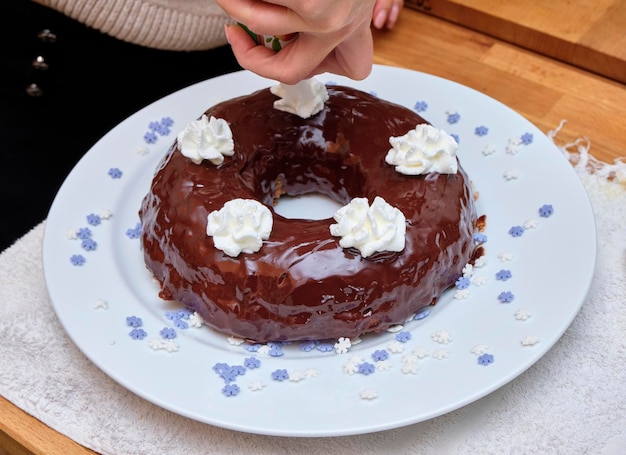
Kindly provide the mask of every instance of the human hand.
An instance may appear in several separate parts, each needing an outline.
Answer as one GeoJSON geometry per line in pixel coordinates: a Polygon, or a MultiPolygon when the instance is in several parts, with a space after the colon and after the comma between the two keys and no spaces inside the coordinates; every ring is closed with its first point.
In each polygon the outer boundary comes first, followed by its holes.
{"type": "Polygon", "coordinates": [[[329,72],[359,80],[368,76],[372,67],[373,44],[370,26],[375,0],[216,0],[220,7],[235,20],[245,25],[258,34],[281,36],[297,32],[299,37],[278,52],[257,45],[243,28],[238,26],[226,26],[226,33],[236,58],[241,66],[262,76],[288,84],[293,84],[320,73],[329,72]]]}
{"type": "Polygon", "coordinates": [[[373,13],[372,25],[377,29],[384,29],[382,28],[392,29],[395,25],[402,9],[404,5],[404,0],[376,0],[373,13]]]}

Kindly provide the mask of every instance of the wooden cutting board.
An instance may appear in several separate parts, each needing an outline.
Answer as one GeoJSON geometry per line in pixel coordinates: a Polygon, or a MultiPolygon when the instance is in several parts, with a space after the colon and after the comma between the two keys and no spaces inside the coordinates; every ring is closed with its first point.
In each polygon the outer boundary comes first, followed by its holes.
{"type": "Polygon", "coordinates": [[[626,84],[626,0],[528,0],[524,1],[510,0],[406,0],[406,6],[450,21],[596,73],[626,84]]]}

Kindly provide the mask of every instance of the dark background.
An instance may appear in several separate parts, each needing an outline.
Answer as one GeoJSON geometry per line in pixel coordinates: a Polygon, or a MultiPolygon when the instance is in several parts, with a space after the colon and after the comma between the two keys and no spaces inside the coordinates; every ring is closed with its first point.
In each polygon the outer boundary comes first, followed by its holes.
{"type": "Polygon", "coordinates": [[[78,160],[87,152],[94,143],[125,118],[154,101],[181,88],[212,77],[241,69],[228,46],[207,51],[181,52],[155,50],[123,42],[85,26],[55,11],[26,0],[12,0],[4,3],[0,23],[0,250],[5,249],[47,217],[47,213],[59,187],[78,160]],[[40,88],[41,96],[28,96],[26,89],[33,82],[40,88]],[[36,69],[32,63],[39,55],[48,69],[36,69]],[[46,28],[57,37],[53,42],[40,35],[46,28]]]}

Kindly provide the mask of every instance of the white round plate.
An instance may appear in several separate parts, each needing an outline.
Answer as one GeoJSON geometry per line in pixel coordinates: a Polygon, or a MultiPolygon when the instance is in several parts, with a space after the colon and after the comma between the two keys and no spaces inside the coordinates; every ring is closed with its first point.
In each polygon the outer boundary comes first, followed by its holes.
{"type": "MultiPolygon", "coordinates": [[[[320,75],[322,82],[350,85],[416,110],[428,121],[456,136],[460,143],[459,157],[479,193],[478,212],[487,216],[485,265],[474,269],[467,289],[449,289],[427,316],[407,323],[399,332],[368,336],[343,354],[335,352],[333,342],[305,345],[242,346],[207,328],[176,328],[186,315],[172,316],[180,307],[158,299],[156,286],[144,266],[136,233],[139,204],[148,190],[155,168],[179,131],[211,104],[275,84],[245,71],[198,83],[157,101],[125,120],[95,144],[70,173],[53,203],[46,225],[43,252],[45,277],[54,308],[67,333],[88,358],[121,385],[163,408],[205,423],[251,433],[290,436],[332,436],[358,434],[401,427],[446,413],[483,397],[517,377],[545,354],[568,328],[588,293],[595,262],[595,228],[590,204],[582,186],[566,159],[544,134],[517,113],[485,95],[454,82],[410,70],[376,66],[371,76],[360,83],[332,75],[320,75]],[[134,340],[126,318],[135,315],[147,337],[134,340]],[[174,328],[177,337],[167,341],[160,334],[163,328],[174,328]],[[237,369],[245,374],[225,379],[217,373],[237,369]],[[512,295],[512,302],[501,302],[500,295],[512,295]]],[[[314,197],[302,202],[309,214],[318,210],[314,197]]]]}

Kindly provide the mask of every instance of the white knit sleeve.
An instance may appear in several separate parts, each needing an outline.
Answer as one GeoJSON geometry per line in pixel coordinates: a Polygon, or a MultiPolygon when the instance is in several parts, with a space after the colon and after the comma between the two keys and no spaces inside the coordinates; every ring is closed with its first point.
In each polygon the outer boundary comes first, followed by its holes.
{"type": "Polygon", "coordinates": [[[187,51],[209,49],[226,44],[223,27],[225,23],[232,22],[214,0],[35,0],[39,3],[54,9],[88,26],[124,41],[156,49],[187,51]]]}

